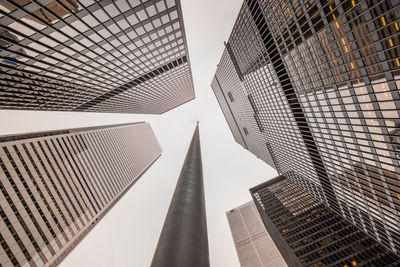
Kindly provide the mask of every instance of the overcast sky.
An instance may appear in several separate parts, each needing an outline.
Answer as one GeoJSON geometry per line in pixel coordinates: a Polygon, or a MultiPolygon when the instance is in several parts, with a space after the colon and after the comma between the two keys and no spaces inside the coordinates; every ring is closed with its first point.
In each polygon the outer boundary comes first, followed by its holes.
{"type": "Polygon", "coordinates": [[[139,115],[22,111],[0,111],[0,134],[8,134],[25,132],[141,121],[146,121],[151,124],[163,149],[162,155],[158,160],[125,195],[70,254],[62,263],[61,267],[75,267],[79,266],[92,267],[149,267],[178,177],[197,120],[200,120],[200,135],[203,163],[211,266],[240,267],[227,221],[225,212],[252,199],[247,189],[277,175],[274,170],[235,142],[212,91],[210,84],[223,50],[223,42],[228,38],[243,0],[181,0],[197,99],[162,115],[139,115]]]}

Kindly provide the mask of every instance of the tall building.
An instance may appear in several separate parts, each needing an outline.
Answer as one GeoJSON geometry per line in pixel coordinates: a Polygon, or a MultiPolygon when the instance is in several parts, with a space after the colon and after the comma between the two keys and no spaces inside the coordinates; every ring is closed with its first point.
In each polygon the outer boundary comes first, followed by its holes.
{"type": "Polygon", "coordinates": [[[180,1],[181,0],[115,0],[62,0],[42,1],[20,0],[0,0],[0,8],[2,12],[0,19],[0,68],[1,72],[0,109],[46,110],[63,111],[135,113],[160,114],[195,98],[180,1]]]}
{"type": "Polygon", "coordinates": [[[0,266],[57,266],[66,256],[129,189],[160,155],[161,149],[149,124],[145,123],[137,123],[53,131],[0,137],[0,266]]]}
{"type": "Polygon", "coordinates": [[[207,227],[202,164],[199,130],[198,124],[197,124],[187,152],[169,208],[152,261],[151,267],[169,267],[173,266],[186,267],[210,267],[207,227]]]}
{"type": "Polygon", "coordinates": [[[241,267],[286,267],[287,265],[266,229],[261,219],[257,209],[253,201],[251,201],[227,212],[226,213],[241,267]]]}
{"type": "Polygon", "coordinates": [[[291,180],[387,247],[400,254],[400,113],[400,25],[400,5],[398,1],[385,0],[363,1],[354,0],[338,1],[278,1],[245,0],[224,51],[212,83],[212,87],[233,133],[235,140],[291,180]]]}
{"type": "Polygon", "coordinates": [[[343,266],[347,267],[354,266],[400,266],[400,257],[376,241],[349,222],[344,219],[337,213],[306,192],[299,186],[282,175],[250,189],[253,199],[269,234],[289,266],[343,266]]]}

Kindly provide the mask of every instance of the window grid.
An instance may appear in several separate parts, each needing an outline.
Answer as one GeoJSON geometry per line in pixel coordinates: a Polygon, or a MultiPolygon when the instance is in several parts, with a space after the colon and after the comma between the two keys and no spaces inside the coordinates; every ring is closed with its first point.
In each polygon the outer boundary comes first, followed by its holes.
{"type": "Polygon", "coordinates": [[[92,2],[55,0],[51,2],[42,0],[32,0],[21,6],[10,0],[5,0],[3,6],[0,21],[0,44],[3,50],[0,52],[3,92],[0,96],[1,108],[109,112],[144,113],[162,113],[194,98],[193,86],[179,1],[169,0],[159,0],[138,2],[101,0],[92,2]],[[161,106],[156,103],[166,103],[161,106]]]}
{"type": "Polygon", "coordinates": [[[242,87],[248,101],[235,98],[235,103],[226,102],[227,107],[223,108],[224,113],[230,112],[233,119],[228,122],[232,130],[235,126],[231,121],[250,120],[262,126],[258,130],[261,135],[253,135],[255,147],[246,147],[253,153],[300,185],[304,189],[395,252],[400,252],[400,160],[400,61],[400,5],[392,1],[374,0],[367,3],[356,0],[341,1],[287,0],[273,1],[245,0],[214,78],[231,80],[223,83],[220,90],[227,92],[236,87],[242,87]],[[221,72],[224,55],[228,54],[236,67],[221,72]],[[246,112],[241,113],[234,109],[234,105],[248,106],[246,112]],[[263,144],[267,144],[267,151],[263,150],[263,144]],[[234,74],[241,79],[231,79],[234,74]]]}

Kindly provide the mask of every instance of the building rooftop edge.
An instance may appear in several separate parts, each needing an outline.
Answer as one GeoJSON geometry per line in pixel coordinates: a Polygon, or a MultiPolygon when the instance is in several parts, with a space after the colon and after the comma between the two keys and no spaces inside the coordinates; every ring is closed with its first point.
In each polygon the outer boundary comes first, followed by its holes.
{"type": "Polygon", "coordinates": [[[49,136],[54,136],[68,133],[77,132],[84,132],[96,130],[100,129],[104,129],[118,127],[131,125],[142,124],[146,123],[145,121],[142,121],[138,122],[126,123],[116,124],[104,125],[84,127],[70,128],[65,128],[54,130],[50,130],[38,131],[28,132],[13,134],[0,135],[0,144],[3,143],[11,141],[22,140],[31,138],[35,138],[49,136]]]}

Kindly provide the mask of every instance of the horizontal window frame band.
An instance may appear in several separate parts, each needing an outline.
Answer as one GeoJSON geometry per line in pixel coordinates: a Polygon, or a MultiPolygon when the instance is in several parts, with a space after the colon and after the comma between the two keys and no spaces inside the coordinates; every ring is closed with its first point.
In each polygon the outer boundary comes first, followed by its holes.
{"type": "Polygon", "coordinates": [[[79,111],[84,111],[97,105],[98,104],[103,102],[135,87],[147,81],[152,79],[158,75],[162,74],[171,70],[180,65],[187,63],[187,56],[182,57],[177,59],[160,67],[159,68],[141,76],[121,86],[115,88],[83,104],[74,108],[74,110],[79,111]]]}

